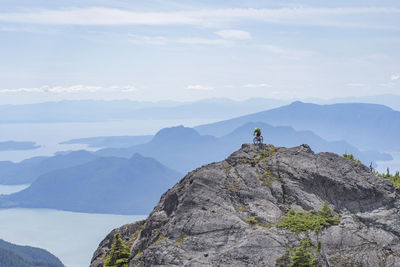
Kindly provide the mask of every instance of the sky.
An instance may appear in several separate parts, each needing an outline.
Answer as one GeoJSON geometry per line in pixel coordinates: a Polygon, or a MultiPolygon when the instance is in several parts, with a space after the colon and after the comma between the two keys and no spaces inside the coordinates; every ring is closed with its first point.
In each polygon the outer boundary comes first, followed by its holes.
{"type": "Polygon", "coordinates": [[[400,2],[396,0],[373,0],[301,1],[297,0],[267,1],[231,0],[220,1],[118,0],[114,1],[90,0],[49,1],[41,0],[0,0],[0,104],[17,104],[69,99],[130,99],[144,101],[172,100],[179,101],[191,101],[205,98],[224,97],[239,100],[255,97],[286,99],[315,97],[324,98],[386,94],[400,94],[400,2]]]}

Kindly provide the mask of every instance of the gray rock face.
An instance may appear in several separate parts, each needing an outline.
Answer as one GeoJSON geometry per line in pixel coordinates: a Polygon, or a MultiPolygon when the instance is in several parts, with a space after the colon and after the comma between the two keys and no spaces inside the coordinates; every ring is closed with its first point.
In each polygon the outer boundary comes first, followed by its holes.
{"type": "MultiPolygon", "coordinates": [[[[319,266],[400,266],[400,210],[399,191],[393,187],[390,181],[377,177],[364,165],[331,153],[322,153],[316,154],[306,145],[292,148],[274,147],[270,145],[257,146],[246,144],[224,161],[206,165],[191,172],[162,196],[160,201],[145,221],[117,229],[129,244],[131,248],[130,266],[289,266],[294,250],[300,246],[300,241],[309,238],[312,246],[311,250],[317,259],[319,266]],[[325,200],[335,214],[340,216],[340,224],[327,227],[316,233],[312,231],[296,233],[278,226],[283,216],[290,210],[320,210],[325,200]],[[257,223],[250,223],[249,217],[255,219],[257,223]]],[[[110,233],[95,252],[91,266],[100,266],[105,255],[109,250],[113,233],[110,233]]]]}

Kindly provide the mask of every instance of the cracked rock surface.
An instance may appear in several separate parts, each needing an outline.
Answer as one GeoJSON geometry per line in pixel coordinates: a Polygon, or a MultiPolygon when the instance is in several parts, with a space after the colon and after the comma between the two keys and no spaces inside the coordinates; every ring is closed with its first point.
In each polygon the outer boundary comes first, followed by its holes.
{"type": "Polygon", "coordinates": [[[92,258],[91,267],[101,267],[107,253],[110,249],[113,233],[118,230],[131,249],[130,266],[290,266],[290,250],[299,247],[300,241],[307,237],[311,242],[313,253],[318,260],[318,266],[400,266],[400,210],[399,191],[393,187],[390,181],[377,177],[364,165],[331,153],[315,153],[306,145],[290,148],[245,144],[224,161],[206,165],[189,173],[177,184],[163,195],[160,201],[146,220],[122,227],[113,231],[102,242],[92,258]],[[276,225],[290,209],[299,211],[320,210],[325,201],[335,214],[340,217],[340,224],[324,228],[318,233],[312,231],[296,233],[280,227],[276,225]],[[249,218],[253,218],[256,223],[250,223],[249,218]],[[320,250],[315,249],[319,242],[320,250]]]}

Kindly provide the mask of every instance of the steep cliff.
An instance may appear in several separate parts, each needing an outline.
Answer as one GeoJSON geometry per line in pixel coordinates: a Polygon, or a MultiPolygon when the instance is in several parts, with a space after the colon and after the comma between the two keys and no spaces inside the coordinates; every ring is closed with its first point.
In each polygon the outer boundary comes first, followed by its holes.
{"type": "Polygon", "coordinates": [[[162,196],[160,201],[146,220],[114,230],[103,241],[93,256],[91,267],[100,266],[110,248],[114,231],[119,231],[131,249],[129,266],[181,265],[194,266],[208,265],[217,266],[285,266],[307,262],[312,266],[400,266],[400,208],[399,193],[390,182],[375,176],[365,165],[331,153],[315,153],[306,145],[290,148],[247,144],[223,161],[206,165],[191,172],[162,196]]]}

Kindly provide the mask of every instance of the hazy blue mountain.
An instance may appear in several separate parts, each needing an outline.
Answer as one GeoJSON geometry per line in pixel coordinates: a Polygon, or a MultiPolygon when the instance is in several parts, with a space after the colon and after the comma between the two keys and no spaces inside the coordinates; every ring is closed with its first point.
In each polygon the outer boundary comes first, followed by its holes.
{"type": "Polygon", "coordinates": [[[0,207],[4,208],[13,207],[40,208],[49,208],[81,212],[127,214],[148,214],[164,192],[181,178],[181,174],[161,164],[154,159],[135,154],[129,159],[110,157],[99,158],[78,166],[58,170],[41,175],[29,188],[13,194],[0,196],[0,207]]]}
{"type": "Polygon", "coordinates": [[[153,137],[152,135],[145,135],[141,136],[107,136],[95,137],[75,139],[70,140],[60,143],[63,144],[86,144],[90,147],[104,148],[107,147],[127,147],[135,145],[149,142],[153,137]]]}
{"type": "Polygon", "coordinates": [[[98,157],[87,151],[81,150],[79,151],[75,151],[65,154],[59,154],[55,156],[49,157],[36,157],[22,161],[23,162],[16,163],[5,161],[0,162],[0,184],[5,184],[9,185],[18,184],[30,184],[40,175],[56,169],[65,168],[85,163],[90,161],[98,157]]]}
{"type": "Polygon", "coordinates": [[[399,136],[400,128],[400,113],[382,105],[357,103],[351,103],[327,105],[319,105],[299,102],[295,102],[289,105],[232,119],[196,127],[194,128],[202,134],[209,134],[217,136],[222,136],[227,134],[247,122],[262,122],[277,126],[291,126],[297,130],[310,130],[327,140],[345,140],[351,144],[361,149],[387,151],[394,150],[400,150],[400,140],[399,136]]]}
{"type": "Polygon", "coordinates": [[[131,119],[189,119],[197,118],[210,119],[222,119],[251,113],[283,105],[288,103],[288,101],[258,98],[241,101],[235,101],[228,99],[208,99],[195,102],[174,102],[170,101],[156,102],[142,102],[126,100],[103,101],[87,100],[81,100],[39,103],[35,104],[19,105],[6,105],[0,106],[0,123],[25,123],[29,122],[33,123],[46,122],[86,122],[131,119]]]}
{"type": "Polygon", "coordinates": [[[22,141],[1,141],[0,144],[0,151],[23,150],[30,150],[39,148],[40,146],[35,143],[36,142],[22,141]]]}
{"type": "Polygon", "coordinates": [[[223,159],[231,153],[239,148],[244,143],[248,143],[252,142],[254,129],[256,126],[262,128],[265,141],[274,145],[287,146],[297,146],[305,143],[310,145],[316,151],[327,151],[342,154],[346,152],[353,154],[368,165],[371,161],[382,160],[392,160],[390,155],[372,151],[366,152],[362,152],[355,147],[344,141],[336,141],[328,142],[310,131],[296,131],[290,127],[274,127],[270,125],[259,122],[260,123],[248,123],[239,127],[230,133],[219,138],[208,135],[201,135],[194,129],[181,126],[161,129],[149,143],[125,148],[111,148],[99,150],[95,154],[101,156],[112,156],[129,158],[133,153],[140,153],[146,156],[152,157],[164,164],[183,173],[190,171],[202,165],[223,159]]]}
{"type": "Polygon", "coordinates": [[[383,94],[379,95],[370,96],[350,97],[345,97],[328,99],[308,98],[303,101],[308,102],[322,104],[347,103],[368,103],[379,104],[384,105],[396,110],[400,110],[400,95],[390,94],[383,94]]]}
{"type": "Polygon", "coordinates": [[[166,128],[159,131],[150,142],[147,143],[126,148],[111,148],[99,150],[94,154],[101,156],[106,156],[129,157],[135,153],[139,153],[145,156],[152,157],[156,159],[166,166],[184,173],[192,170],[204,164],[214,161],[219,160],[233,151],[233,150],[223,144],[216,137],[200,135],[198,132],[193,129],[181,126],[176,127],[166,128]]]}
{"type": "Polygon", "coordinates": [[[60,260],[55,256],[46,250],[29,246],[22,246],[16,245],[0,239],[0,266],[9,267],[33,267],[31,266],[40,267],[60,267],[64,266],[60,260]]]}

